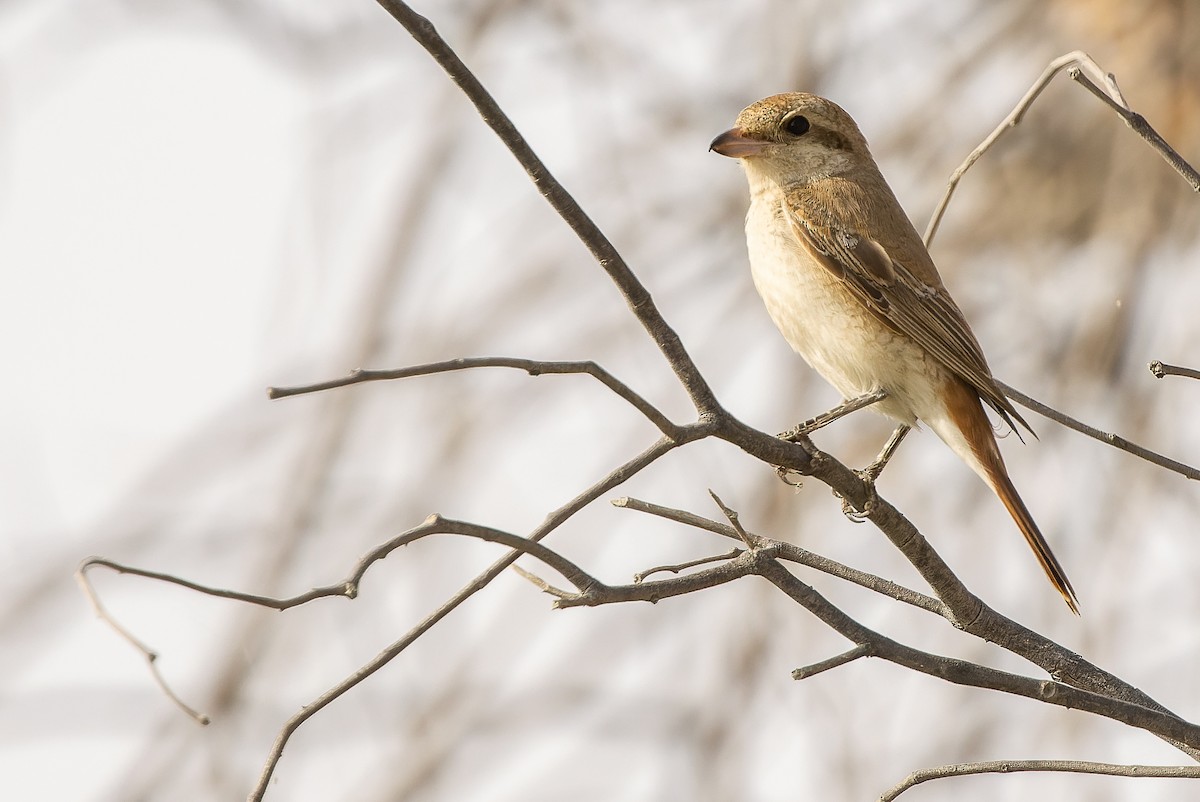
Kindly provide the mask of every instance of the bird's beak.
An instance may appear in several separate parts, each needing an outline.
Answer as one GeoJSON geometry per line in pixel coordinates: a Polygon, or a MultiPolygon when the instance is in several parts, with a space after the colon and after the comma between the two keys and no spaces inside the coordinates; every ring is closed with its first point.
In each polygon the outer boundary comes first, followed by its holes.
{"type": "Polygon", "coordinates": [[[758,155],[768,146],[768,142],[748,136],[742,128],[736,127],[717,136],[710,145],[709,150],[724,156],[734,158],[744,158],[758,155]]]}

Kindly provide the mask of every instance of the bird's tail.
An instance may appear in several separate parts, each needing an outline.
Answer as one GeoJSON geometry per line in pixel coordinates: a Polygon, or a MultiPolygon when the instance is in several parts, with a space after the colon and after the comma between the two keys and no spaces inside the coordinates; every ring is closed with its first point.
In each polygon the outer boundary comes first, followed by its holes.
{"type": "MultiPolygon", "coordinates": [[[[949,406],[950,417],[957,426],[971,452],[970,456],[960,453],[992,489],[1005,506],[1025,538],[1051,583],[1057,589],[1072,612],[1079,615],[1078,598],[1067,576],[1009,477],[989,422],[977,398],[972,396],[968,403],[966,398],[956,398],[949,406]]],[[[955,444],[946,441],[957,451],[955,444]]],[[[967,392],[964,384],[960,389],[967,392]]]]}
{"type": "Polygon", "coordinates": [[[1079,614],[1078,600],[1074,590],[1064,571],[1012,483],[1004,467],[1001,459],[998,464],[998,469],[991,477],[991,487],[1003,503],[1021,531],[1050,581],[1058,591],[1073,613],[1079,614]]]}

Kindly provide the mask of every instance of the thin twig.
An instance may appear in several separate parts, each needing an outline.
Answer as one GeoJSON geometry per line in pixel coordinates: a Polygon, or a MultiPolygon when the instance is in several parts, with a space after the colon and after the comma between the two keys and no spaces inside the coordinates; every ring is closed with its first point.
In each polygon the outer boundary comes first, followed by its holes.
{"type": "Polygon", "coordinates": [[[960,685],[991,689],[1101,716],[1150,732],[1193,749],[1200,749],[1200,727],[1172,714],[1051,680],[1040,680],[1010,673],[962,660],[931,654],[899,643],[860,624],[792,574],[781,564],[772,559],[757,563],[760,574],[832,629],[856,644],[869,644],[872,650],[872,655],[904,667],[960,685]]]}
{"type": "Polygon", "coordinates": [[[723,562],[736,558],[743,550],[735,547],[728,552],[723,554],[703,557],[677,564],[655,566],[640,572],[635,573],[633,578],[636,585],[642,583],[649,577],[657,573],[668,573],[679,574],[684,570],[716,562],[723,562]]]}
{"type": "Polygon", "coordinates": [[[805,421],[777,435],[780,439],[795,442],[801,437],[812,433],[830,424],[859,410],[875,404],[887,398],[888,392],[883,389],[876,389],[867,393],[845,400],[831,409],[805,421]]]}
{"type": "Polygon", "coordinates": [[[511,567],[512,570],[538,588],[543,592],[558,598],[567,598],[571,593],[550,584],[546,580],[535,574],[514,563],[511,567]]]}
{"type": "MultiPolygon", "coordinates": [[[[254,788],[249,796],[250,802],[259,802],[264,796],[272,775],[290,738],[308,719],[394,659],[425,633],[472,596],[488,585],[511,565],[525,550],[514,550],[500,559],[445,601],[434,611],[402,637],[384,649],[355,672],[312,701],[285,723],[276,737],[254,788]]],[[[708,435],[709,427],[694,424],[682,428],[680,439],[661,438],[649,448],[619,467],[547,516],[545,520],[523,540],[535,544],[556,529],[586,505],[615,488],[670,451],[691,441],[708,435]]]]}
{"type": "Polygon", "coordinates": [[[1040,402],[997,380],[996,384],[1008,397],[1026,407],[1071,429],[1190,479],[1200,480],[1200,469],[1167,457],[1112,433],[1102,431],[1040,402]]]}
{"type": "Polygon", "coordinates": [[[756,539],[747,532],[741,525],[738,512],[727,506],[711,488],[707,492],[727,519],[736,534],[748,548],[756,548],[758,544],[756,539]]]}
{"type": "Polygon", "coordinates": [[[186,704],[179,695],[175,693],[162,675],[157,664],[158,654],[147,646],[114,618],[101,603],[87,574],[87,568],[101,561],[94,559],[84,561],[77,570],[75,576],[96,615],[122,638],[142,654],[155,682],[167,698],[193,720],[202,725],[208,725],[211,721],[210,717],[186,704]]]}
{"type": "MultiPolygon", "coordinates": [[[[371,566],[398,549],[434,535],[450,535],[474,538],[504,545],[521,553],[526,553],[540,560],[575,584],[588,582],[591,578],[578,566],[537,542],[490,527],[444,518],[434,513],[419,525],[376,546],[360,559],[346,579],[292,596],[274,597],[204,585],[175,575],[126,565],[105,558],[93,557],[84,561],[76,574],[91,598],[95,598],[85,574],[92,568],[105,567],[118,573],[138,576],[182,587],[204,595],[238,601],[281,611],[303,605],[317,599],[333,597],[357,598],[361,581],[371,566]]],[[[120,632],[122,627],[112,622],[120,632]]]]}
{"type": "Polygon", "coordinates": [[[1101,100],[1124,119],[1127,124],[1152,147],[1187,181],[1194,191],[1200,191],[1200,174],[1171,147],[1150,125],[1143,116],[1130,109],[1112,75],[1104,72],[1094,60],[1083,51],[1074,51],[1051,61],[1047,67],[1010,113],[967,157],[951,175],[945,192],[935,209],[924,235],[925,248],[930,247],[957,186],[964,175],[995,143],[1005,132],[1017,126],[1033,103],[1057,74],[1067,68],[1069,76],[1101,100]]]}
{"type": "Polygon", "coordinates": [[[1179,376],[1194,379],[1200,379],[1200,370],[1172,365],[1156,360],[1149,363],[1148,367],[1151,373],[1157,378],[1161,379],[1167,376],[1179,376]]]}
{"type": "Polygon", "coordinates": [[[868,644],[859,644],[853,648],[831,658],[793,670],[792,675],[793,680],[803,680],[832,669],[836,668],[863,657],[870,656],[872,647],[868,644]]]}
{"type": "Polygon", "coordinates": [[[1131,129],[1161,155],[1167,163],[1181,175],[1194,191],[1200,192],[1200,173],[1166,142],[1142,115],[1133,111],[1118,94],[1115,98],[1095,84],[1078,66],[1068,71],[1069,77],[1081,85],[1107,105],[1122,118],[1131,129]]]}
{"type": "Polygon", "coordinates": [[[597,606],[634,601],[652,602],[717,586],[751,575],[762,576],[832,629],[856,645],[866,645],[872,655],[909,669],[964,686],[984,688],[1098,715],[1150,732],[1193,749],[1200,749],[1200,727],[1170,713],[1050,680],[1038,680],[966,661],[933,654],[899,643],[861,624],[793,575],[777,560],[773,548],[769,546],[741,552],[737,557],[718,566],[675,578],[639,584],[609,586],[597,583],[575,595],[557,600],[554,607],[597,606]]]}
{"type": "Polygon", "coordinates": [[[634,275],[618,251],[577,202],[550,172],[496,101],[429,21],[400,0],[376,0],[437,62],[475,106],[484,122],[489,126],[522,166],[541,194],[592,254],[620,291],[632,311],[663,354],[699,412],[705,415],[720,410],[720,406],[710,387],[675,332],[660,314],[650,294],[634,275]]]}
{"type": "Polygon", "coordinates": [[[578,593],[568,594],[554,602],[554,608],[592,607],[640,601],[654,603],[664,599],[693,593],[728,583],[745,577],[759,574],[761,561],[774,559],[774,551],[771,545],[752,550],[740,550],[736,557],[709,568],[667,579],[639,582],[623,585],[606,585],[598,582],[578,593]]]}
{"type": "Polygon", "coordinates": [[[1028,109],[1058,72],[1073,64],[1077,64],[1084,60],[1091,61],[1087,54],[1081,51],[1074,51],[1051,61],[1047,67],[1009,114],[967,157],[953,172],[949,178],[946,190],[934,211],[923,238],[926,248],[930,247],[958,184],[967,171],[985,154],[1006,131],[1017,126],[1028,109]]]}
{"type": "Polygon", "coordinates": [[[1007,760],[947,765],[913,772],[901,782],[880,795],[879,802],[892,802],[904,792],[917,785],[932,780],[989,773],[1042,772],[1060,772],[1103,775],[1138,778],[1200,778],[1200,766],[1174,766],[1130,765],[1084,761],[1058,760],[1007,760]]]}
{"type": "Polygon", "coordinates": [[[344,377],[311,384],[288,387],[268,387],[268,398],[275,399],[306,394],[368,382],[392,380],[472,369],[498,367],[523,370],[531,376],[546,375],[584,374],[595,378],[636,409],[665,435],[675,435],[679,427],[645,399],[594,361],[547,361],[508,357],[474,357],[456,359],[395,369],[381,370],[356,369],[344,377]]]}
{"type": "MultiPolygon", "coordinates": [[[[758,545],[766,544],[774,550],[777,558],[806,566],[904,603],[944,617],[949,617],[949,613],[944,603],[937,599],[910,589],[873,574],[856,569],[793,544],[771,539],[755,534],[750,534],[758,545]]],[[[733,527],[678,509],[666,507],[630,497],[622,497],[611,502],[616,506],[650,514],[737,540],[741,539],[733,527]]]]}

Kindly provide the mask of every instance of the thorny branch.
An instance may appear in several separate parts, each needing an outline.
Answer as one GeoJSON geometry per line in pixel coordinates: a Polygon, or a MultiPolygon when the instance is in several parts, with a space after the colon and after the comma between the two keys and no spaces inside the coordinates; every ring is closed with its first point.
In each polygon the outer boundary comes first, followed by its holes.
{"type": "MultiPolygon", "coordinates": [[[[662,437],[562,506],[525,536],[437,516],[373,549],[358,562],[346,580],[283,599],[221,589],[99,558],[87,559],[77,573],[98,614],[144,654],[154,670],[154,653],[126,631],[102,608],[86,574],[96,566],[179,585],[209,595],[282,609],[329,596],[354,598],[369,567],[397,548],[432,534],[449,534],[494,542],[511,550],[396,642],[292,717],[280,731],[250,799],[261,800],[290,736],[309,718],[389,662],[435,624],[526,554],[562,575],[576,590],[560,590],[534,578],[563,608],[633,601],[654,601],[720,585],[748,575],[761,576],[856,646],[836,657],[796,671],[799,679],[871,655],[958,684],[996,690],[1098,714],[1154,733],[1200,759],[1200,728],[1175,716],[1139,690],[986,606],[963,585],[911,522],[839,461],[817,450],[806,435],[789,444],[743,424],[723,409],[678,337],[658,312],[651,296],[606,237],[541,162],[501,108],[429,22],[399,0],[377,0],[445,70],[528,173],[539,190],[606,271],[683,386],[699,415],[694,423],[677,424],[608,372],[591,362],[552,362],[496,357],[457,360],[390,371],[356,371],[348,377],[305,387],[271,391],[274,398],[360,383],[485,367],[509,367],[537,373],[584,373],[598,380],[655,425],[662,437]],[[770,464],[818,478],[875,524],[932,587],[936,599],[799,549],[745,532],[733,511],[721,505],[732,526],[628,499],[621,505],[666,517],[744,542],[747,547],[673,568],[707,567],[663,580],[646,581],[647,571],[631,585],[606,585],[540,541],[583,508],[675,449],[709,436],[724,440],[770,464]],[[944,618],[959,629],[996,644],[1044,670],[1052,679],[1034,679],[912,649],[863,626],[786,569],[783,559],[834,575],[944,618]]],[[[959,180],[1007,128],[1014,127],[1056,73],[1071,66],[1071,77],[1108,103],[1198,189],[1196,174],[1139,116],[1130,111],[1111,76],[1105,76],[1086,54],[1073,53],[1053,61],[1007,119],[956,170],[925,236],[931,242],[959,180]]],[[[1131,445],[1101,434],[1100,439],[1119,446],[1131,445]]]]}

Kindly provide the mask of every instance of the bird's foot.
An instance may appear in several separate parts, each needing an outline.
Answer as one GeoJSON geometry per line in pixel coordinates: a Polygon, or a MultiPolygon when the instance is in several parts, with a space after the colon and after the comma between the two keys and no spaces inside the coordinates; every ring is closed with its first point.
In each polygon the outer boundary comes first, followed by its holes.
{"type": "Polygon", "coordinates": [[[861,508],[857,508],[845,497],[834,491],[834,495],[842,500],[842,513],[854,523],[862,523],[869,519],[874,512],[878,497],[875,486],[875,480],[882,465],[877,470],[874,463],[863,470],[855,470],[854,473],[863,481],[866,491],[864,502],[861,508]]]}
{"type": "Polygon", "coordinates": [[[804,485],[799,477],[803,475],[794,469],[781,466],[774,466],[778,476],[783,483],[798,490],[804,485]]]}

